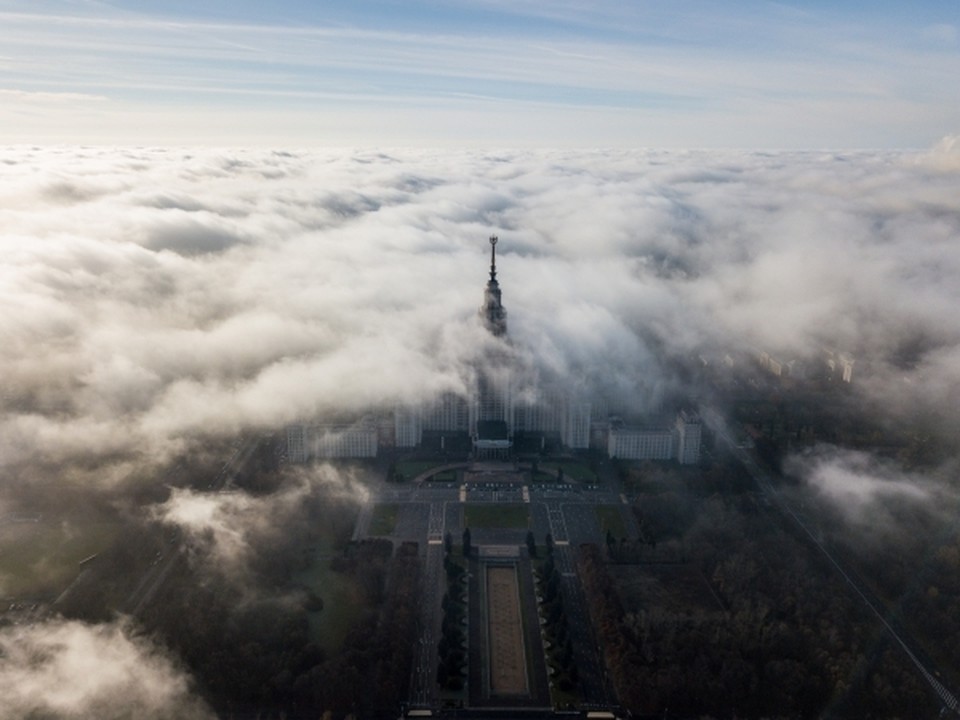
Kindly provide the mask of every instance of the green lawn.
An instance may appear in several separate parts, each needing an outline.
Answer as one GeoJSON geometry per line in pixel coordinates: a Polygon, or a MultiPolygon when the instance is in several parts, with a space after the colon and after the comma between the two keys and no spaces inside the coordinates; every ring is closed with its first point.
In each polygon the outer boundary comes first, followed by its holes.
{"type": "Polygon", "coordinates": [[[547,483],[553,483],[557,482],[557,477],[553,473],[549,473],[540,470],[533,476],[532,481],[534,483],[544,484],[547,483]]]}
{"type": "MultiPolygon", "coordinates": [[[[317,522],[310,547],[303,550],[310,555],[310,564],[295,576],[294,581],[310,589],[324,602],[321,611],[308,613],[311,636],[329,655],[339,652],[347,633],[365,608],[361,591],[351,576],[333,571],[330,567],[331,559],[342,554],[342,538],[334,522],[317,522]]],[[[396,516],[397,505],[383,507],[392,508],[391,528],[396,516]]],[[[375,506],[373,520],[381,506],[375,506]]]]}
{"type": "Polygon", "coordinates": [[[420,461],[413,460],[409,461],[403,461],[396,463],[396,473],[401,476],[403,481],[411,481],[418,476],[434,468],[441,466],[447,463],[435,461],[420,461]]]}
{"type": "Polygon", "coordinates": [[[363,607],[360,590],[349,576],[330,570],[330,554],[319,547],[310,566],[295,577],[297,582],[310,588],[321,598],[324,604],[323,609],[318,612],[309,613],[310,630],[313,638],[327,653],[332,654],[339,652],[347,633],[358,617],[363,607]]]}
{"type": "Polygon", "coordinates": [[[605,537],[608,529],[617,540],[627,536],[620,506],[610,505],[604,506],[596,506],[594,509],[603,536],[605,537]]]}
{"type": "Polygon", "coordinates": [[[574,462],[553,462],[541,464],[540,468],[554,472],[562,468],[565,481],[570,481],[592,483],[597,482],[597,477],[595,472],[585,463],[572,461],[574,462]]]}
{"type": "Polygon", "coordinates": [[[523,528],[528,527],[529,519],[528,505],[524,504],[468,504],[464,507],[465,521],[465,527],[476,528],[523,528]]]}
{"type": "Polygon", "coordinates": [[[8,524],[0,527],[0,595],[7,596],[59,594],[80,572],[79,562],[110,547],[115,540],[119,526],[108,522],[77,523],[40,521],[8,524]]]}
{"type": "Polygon", "coordinates": [[[379,504],[374,507],[371,518],[368,534],[372,536],[390,535],[393,531],[395,527],[399,511],[399,505],[395,504],[379,504]]]}
{"type": "Polygon", "coordinates": [[[623,490],[629,493],[658,494],[680,488],[685,488],[691,473],[700,472],[695,468],[683,468],[671,465],[663,461],[625,461],[621,460],[617,462],[623,490]]]}

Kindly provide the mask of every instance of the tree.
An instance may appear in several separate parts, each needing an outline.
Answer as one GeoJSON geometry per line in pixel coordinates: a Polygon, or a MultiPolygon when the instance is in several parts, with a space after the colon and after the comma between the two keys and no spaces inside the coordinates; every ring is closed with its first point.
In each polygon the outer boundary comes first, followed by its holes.
{"type": "Polygon", "coordinates": [[[448,530],[445,535],[444,540],[445,553],[448,555],[452,553],[453,546],[453,542],[452,535],[448,530]]]}
{"type": "Polygon", "coordinates": [[[463,556],[468,558],[471,554],[472,549],[471,546],[471,536],[469,527],[464,529],[462,538],[463,544],[463,556]]]}
{"type": "Polygon", "coordinates": [[[547,555],[552,557],[554,547],[554,543],[552,535],[549,531],[545,537],[545,542],[547,555]]]}
{"type": "Polygon", "coordinates": [[[528,530],[526,537],[526,543],[531,557],[537,557],[537,552],[535,538],[532,530],[528,530]]]}
{"type": "Polygon", "coordinates": [[[547,617],[547,623],[552,627],[561,621],[564,616],[562,604],[560,601],[550,602],[547,617]]]}
{"type": "Polygon", "coordinates": [[[553,571],[546,577],[544,588],[544,602],[552,602],[557,597],[559,589],[559,574],[554,567],[553,571]]]}

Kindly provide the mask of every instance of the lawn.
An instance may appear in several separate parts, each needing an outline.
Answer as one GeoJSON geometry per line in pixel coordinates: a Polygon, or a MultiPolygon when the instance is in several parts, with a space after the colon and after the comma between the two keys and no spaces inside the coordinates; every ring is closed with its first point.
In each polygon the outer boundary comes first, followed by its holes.
{"type": "Polygon", "coordinates": [[[620,506],[612,505],[596,506],[594,510],[602,533],[605,538],[608,530],[618,540],[627,536],[620,506]]]}
{"type": "Polygon", "coordinates": [[[532,482],[538,484],[557,483],[557,477],[553,473],[549,473],[539,469],[532,479],[532,482]]]}
{"type": "Polygon", "coordinates": [[[671,465],[662,461],[621,461],[617,462],[623,488],[625,492],[633,494],[657,494],[686,487],[691,474],[699,471],[694,468],[683,468],[671,465]]]}
{"type": "Polygon", "coordinates": [[[562,468],[565,481],[573,481],[578,482],[593,483],[597,482],[597,478],[596,473],[592,470],[588,464],[580,462],[562,462],[556,463],[553,462],[541,464],[540,468],[554,472],[562,468]]]}
{"type": "Polygon", "coordinates": [[[37,523],[30,522],[6,524],[0,528],[0,595],[14,597],[25,595],[35,596],[60,593],[80,572],[80,561],[105,550],[115,541],[119,526],[108,522],[73,523],[41,521],[37,523]]]}
{"type": "Polygon", "coordinates": [[[475,528],[523,528],[528,527],[529,517],[528,506],[524,504],[467,504],[464,508],[464,522],[466,527],[475,528]]]}
{"type": "MultiPolygon", "coordinates": [[[[330,518],[319,517],[314,529],[310,546],[302,551],[310,556],[310,564],[295,576],[294,581],[312,590],[323,602],[323,609],[308,614],[311,636],[329,655],[339,652],[346,634],[364,609],[360,590],[355,581],[348,575],[334,571],[330,566],[332,557],[342,555],[344,538],[337,522],[330,518]]],[[[392,508],[395,521],[397,505],[383,507],[392,508]]],[[[375,506],[374,519],[377,511],[382,506],[375,506]]]]}
{"type": "Polygon", "coordinates": [[[423,461],[412,460],[410,461],[403,461],[396,463],[396,474],[405,482],[411,481],[420,475],[434,468],[442,466],[444,462],[427,460],[423,461]]]}
{"type": "Polygon", "coordinates": [[[399,505],[395,504],[377,504],[374,508],[371,517],[368,534],[372,536],[377,536],[390,535],[393,531],[396,524],[399,511],[399,505]]]}
{"type": "Polygon", "coordinates": [[[339,652],[347,633],[358,617],[363,607],[360,591],[351,577],[334,571],[330,568],[330,553],[318,548],[315,552],[310,566],[295,577],[297,582],[310,588],[321,598],[324,604],[323,609],[309,614],[311,636],[327,653],[332,654],[339,652]]]}

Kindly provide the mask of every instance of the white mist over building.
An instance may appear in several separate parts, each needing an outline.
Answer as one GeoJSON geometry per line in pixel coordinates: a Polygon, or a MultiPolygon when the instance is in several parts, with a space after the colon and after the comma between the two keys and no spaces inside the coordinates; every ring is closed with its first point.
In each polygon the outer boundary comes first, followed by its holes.
{"type": "MultiPolygon", "coordinates": [[[[492,235],[489,276],[478,315],[480,322],[501,345],[488,350],[474,364],[472,387],[465,395],[449,391],[420,404],[397,405],[392,412],[392,430],[382,432],[381,442],[401,450],[423,446],[426,436],[439,437],[440,449],[452,437],[468,438],[475,458],[506,458],[512,453],[517,435],[541,437],[541,447],[548,436],[571,452],[605,447],[610,458],[667,460],[674,459],[683,464],[696,464],[700,456],[700,422],[695,412],[682,410],[673,421],[652,421],[642,425],[628,425],[611,418],[604,402],[594,403],[586,390],[563,379],[542,380],[518,368],[507,331],[507,316],[496,268],[498,238],[492,235]]],[[[295,463],[317,458],[374,457],[379,449],[376,423],[366,416],[355,423],[334,425],[321,423],[291,425],[287,430],[288,459],[295,463]]],[[[617,398],[626,407],[660,407],[662,388],[656,384],[647,392],[651,397],[617,398]]]]}

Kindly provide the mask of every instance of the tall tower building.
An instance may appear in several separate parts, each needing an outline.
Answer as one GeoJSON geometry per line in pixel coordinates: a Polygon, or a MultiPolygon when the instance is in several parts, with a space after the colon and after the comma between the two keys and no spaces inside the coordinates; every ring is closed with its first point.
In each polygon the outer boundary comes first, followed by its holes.
{"type": "Polygon", "coordinates": [[[496,277],[496,260],[495,253],[498,236],[491,236],[489,240],[491,247],[491,256],[490,275],[485,292],[484,302],[479,311],[485,326],[495,337],[502,337],[507,333],[506,317],[507,313],[502,304],[500,287],[496,277]]]}
{"type": "MultiPolygon", "coordinates": [[[[513,375],[509,359],[499,350],[493,350],[483,358],[477,370],[477,381],[474,411],[475,425],[473,429],[474,452],[477,457],[505,457],[512,446],[512,430],[514,422],[514,412],[512,392],[513,375]]],[[[496,254],[497,236],[491,236],[489,240],[491,247],[490,277],[485,288],[484,302],[479,311],[480,318],[487,330],[495,337],[503,338],[507,333],[506,312],[502,304],[501,291],[496,276],[496,254]]]]}

